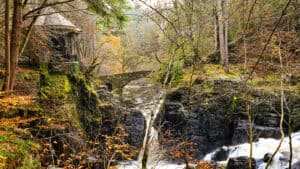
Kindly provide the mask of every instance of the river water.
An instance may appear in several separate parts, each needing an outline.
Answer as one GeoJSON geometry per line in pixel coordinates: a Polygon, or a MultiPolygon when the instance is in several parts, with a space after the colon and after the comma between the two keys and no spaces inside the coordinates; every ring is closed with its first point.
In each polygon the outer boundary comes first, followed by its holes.
{"type": "MultiPolygon", "coordinates": [[[[186,165],[168,162],[161,160],[160,153],[163,149],[159,145],[157,132],[153,125],[155,118],[162,108],[164,101],[165,92],[158,86],[153,84],[150,79],[143,78],[130,83],[123,88],[122,97],[123,101],[130,100],[137,110],[141,111],[146,121],[146,128],[143,146],[136,161],[125,163],[121,162],[118,168],[121,169],[142,169],[142,162],[145,152],[147,152],[147,164],[146,162],[147,169],[184,169],[186,165]]],[[[269,138],[260,138],[258,141],[253,143],[253,158],[257,161],[258,169],[264,169],[266,164],[262,160],[266,153],[273,153],[278,145],[280,140],[269,138]]],[[[289,152],[289,142],[288,138],[285,138],[279,151],[273,160],[269,169],[284,169],[288,166],[289,152]]],[[[244,144],[222,147],[229,152],[227,160],[216,162],[224,165],[228,162],[229,158],[244,156],[249,156],[250,148],[249,142],[244,144]]],[[[293,163],[300,161],[300,132],[292,133],[293,151],[293,163]]],[[[218,151],[214,151],[211,153],[207,154],[203,160],[211,161],[213,156],[218,151]]]]}
{"type": "MultiPolygon", "coordinates": [[[[258,165],[258,169],[264,169],[267,163],[263,163],[261,160],[262,160],[265,154],[268,153],[273,153],[277,147],[279,143],[279,140],[274,139],[270,138],[260,138],[258,141],[253,143],[253,158],[257,160],[255,161],[260,161],[262,162],[258,165]]],[[[288,137],[286,137],[283,142],[278,152],[274,158],[269,168],[270,169],[284,169],[288,167],[289,153],[289,141],[288,137]]],[[[250,144],[248,143],[244,143],[246,144],[234,145],[236,146],[223,147],[224,149],[228,149],[229,151],[229,155],[227,159],[227,160],[218,162],[221,163],[226,164],[230,157],[231,158],[243,156],[249,156],[250,148],[250,144]]],[[[300,132],[292,133],[293,154],[292,162],[295,163],[299,161],[300,161],[300,132]]],[[[215,150],[214,152],[207,154],[204,159],[205,160],[211,161],[212,157],[216,152],[215,150]]]]}

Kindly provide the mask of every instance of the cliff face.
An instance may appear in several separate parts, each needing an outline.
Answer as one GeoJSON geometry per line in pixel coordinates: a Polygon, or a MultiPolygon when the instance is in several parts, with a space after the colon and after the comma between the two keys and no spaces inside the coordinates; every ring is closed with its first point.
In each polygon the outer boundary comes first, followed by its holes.
{"type": "MultiPolygon", "coordinates": [[[[247,104],[250,105],[250,111],[253,121],[253,140],[257,141],[259,137],[270,138],[280,138],[279,126],[280,114],[280,98],[279,94],[272,94],[246,87],[236,82],[220,80],[214,81],[207,81],[194,86],[190,89],[185,87],[181,87],[169,93],[166,100],[165,107],[157,123],[157,127],[161,128],[160,136],[161,140],[170,139],[176,140],[177,144],[184,142],[192,144],[189,148],[193,158],[202,159],[204,155],[213,150],[224,145],[233,145],[248,142],[249,138],[249,125],[247,113],[247,104]]],[[[292,119],[292,127],[295,132],[300,129],[300,121],[299,117],[300,111],[300,98],[295,96],[291,93],[286,93],[288,102],[284,110],[286,114],[284,119],[287,120],[290,113],[292,119]]],[[[174,143],[170,144],[166,141],[161,143],[170,150],[174,150],[174,143]]],[[[285,122],[284,126],[287,132],[287,125],[285,122]]]]}
{"type": "MultiPolygon", "coordinates": [[[[163,99],[159,93],[163,91],[159,86],[155,85],[148,79],[141,79],[133,81],[124,87],[121,94],[116,94],[107,90],[102,84],[91,80],[78,73],[63,74],[49,70],[45,67],[40,72],[32,70],[28,71],[22,70],[18,77],[23,83],[16,86],[22,92],[17,95],[27,95],[33,97],[21,96],[11,96],[10,101],[2,98],[0,103],[1,113],[0,129],[1,135],[0,144],[16,145],[16,150],[7,159],[5,163],[9,168],[27,165],[47,167],[54,164],[59,167],[67,166],[78,167],[102,168],[109,163],[113,165],[120,161],[150,159],[143,151],[149,149],[148,155],[160,155],[153,160],[200,160],[208,153],[215,149],[224,145],[232,145],[248,142],[248,129],[249,125],[247,113],[247,107],[249,103],[254,125],[254,141],[260,137],[279,138],[280,94],[269,93],[244,86],[237,82],[225,80],[202,81],[190,88],[186,87],[180,87],[167,93],[164,103],[159,101],[163,99]],[[155,117],[152,113],[157,104],[163,104],[163,109],[155,117]],[[155,134],[146,139],[151,124],[149,119],[154,120],[153,130],[155,134]],[[151,144],[154,137],[157,144],[151,144]],[[159,147],[148,147],[154,145],[159,147]]],[[[286,113],[285,120],[292,116],[292,127],[294,131],[300,130],[300,100],[299,96],[286,92],[287,104],[284,109],[286,113]]],[[[219,153],[216,159],[226,159],[226,151],[219,153]]],[[[288,126],[285,122],[284,126],[286,131],[288,126]]],[[[10,151],[2,148],[3,152],[10,151]]]]}

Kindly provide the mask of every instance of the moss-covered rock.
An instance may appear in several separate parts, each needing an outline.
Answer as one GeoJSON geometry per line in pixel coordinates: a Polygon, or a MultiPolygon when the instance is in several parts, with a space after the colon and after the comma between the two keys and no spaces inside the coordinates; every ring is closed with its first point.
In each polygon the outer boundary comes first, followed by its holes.
{"type": "MultiPolygon", "coordinates": [[[[260,137],[265,137],[280,138],[279,128],[280,116],[280,95],[277,93],[270,93],[264,90],[253,88],[235,81],[223,80],[214,80],[212,81],[206,81],[190,88],[186,87],[180,87],[171,91],[167,94],[165,106],[161,120],[160,126],[163,130],[160,134],[161,139],[185,141],[182,138],[187,142],[195,143],[194,149],[194,157],[201,159],[205,154],[220,146],[243,143],[248,141],[247,129],[248,123],[247,105],[249,102],[254,125],[254,135],[253,139],[256,140],[260,137]],[[171,132],[173,132],[172,136],[167,135],[171,132]]],[[[299,97],[290,92],[286,92],[287,105],[291,111],[292,125],[294,131],[299,130],[300,120],[299,116],[300,110],[299,97]]],[[[286,114],[285,119],[287,122],[289,111],[285,106],[284,110],[286,114]]],[[[283,127],[288,128],[286,122],[283,127]]]]}

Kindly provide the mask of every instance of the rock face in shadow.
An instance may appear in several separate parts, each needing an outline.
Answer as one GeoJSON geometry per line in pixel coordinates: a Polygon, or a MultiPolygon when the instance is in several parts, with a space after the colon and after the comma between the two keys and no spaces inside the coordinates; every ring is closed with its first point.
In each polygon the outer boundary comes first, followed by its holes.
{"type": "MultiPolygon", "coordinates": [[[[249,122],[245,120],[239,120],[237,125],[234,130],[233,138],[232,139],[232,143],[233,145],[249,142],[249,135],[247,131],[249,131],[249,122]]],[[[280,133],[280,129],[277,127],[271,127],[258,125],[254,125],[252,130],[255,134],[253,137],[253,141],[258,141],[258,138],[274,138],[278,139],[281,137],[280,133]]]]}
{"type": "MultiPolygon", "coordinates": [[[[133,109],[128,105],[121,102],[121,99],[118,94],[114,94],[106,90],[101,89],[97,91],[99,95],[99,97],[102,101],[101,111],[106,113],[109,116],[105,118],[107,118],[109,122],[110,121],[118,119],[118,120],[119,121],[114,123],[118,123],[124,127],[125,131],[128,135],[128,137],[126,137],[126,143],[128,143],[133,149],[137,150],[142,148],[143,144],[143,139],[145,135],[146,127],[146,122],[142,112],[137,109],[133,109]]],[[[112,125],[113,124],[109,124],[107,125],[102,127],[104,131],[106,129],[105,133],[110,133],[112,129],[111,127],[107,127],[112,125]]]]}
{"type": "Polygon", "coordinates": [[[213,155],[211,159],[213,162],[218,161],[223,161],[227,160],[229,153],[229,149],[225,147],[224,147],[217,149],[215,154],[213,155]]]}
{"type": "MultiPolygon", "coordinates": [[[[280,138],[279,128],[278,130],[280,115],[280,96],[266,93],[260,90],[257,90],[246,87],[239,83],[231,81],[221,80],[215,81],[209,81],[196,85],[191,88],[181,87],[169,93],[166,98],[165,107],[163,112],[160,116],[159,122],[157,122],[157,127],[162,129],[159,135],[162,140],[166,139],[173,140],[179,140],[177,144],[182,141],[182,137],[187,143],[193,143],[191,154],[193,158],[200,159],[206,154],[224,145],[230,145],[248,142],[249,138],[248,134],[249,126],[247,114],[247,109],[246,92],[249,92],[248,97],[252,100],[250,109],[253,116],[254,124],[254,141],[260,137],[271,138],[280,138]],[[170,131],[172,131],[173,135],[169,135],[170,131]]],[[[296,108],[300,106],[299,98],[288,97],[289,101],[290,110],[293,110],[293,124],[294,130],[298,130],[300,125],[300,118],[296,115],[300,113],[296,108]]],[[[166,147],[171,148],[167,143],[161,143],[166,147]]]]}
{"type": "MultiPolygon", "coordinates": [[[[249,157],[238,157],[236,158],[230,158],[227,165],[226,169],[244,169],[249,168],[249,159],[250,161],[249,157]]],[[[256,168],[256,163],[254,159],[252,159],[252,167],[253,169],[256,168]]]]}
{"type": "Polygon", "coordinates": [[[144,117],[141,112],[137,111],[133,111],[125,115],[124,122],[125,127],[126,125],[126,132],[128,133],[128,137],[127,140],[129,144],[138,148],[141,148],[143,145],[143,141],[145,134],[146,126],[146,122],[144,117]]]}

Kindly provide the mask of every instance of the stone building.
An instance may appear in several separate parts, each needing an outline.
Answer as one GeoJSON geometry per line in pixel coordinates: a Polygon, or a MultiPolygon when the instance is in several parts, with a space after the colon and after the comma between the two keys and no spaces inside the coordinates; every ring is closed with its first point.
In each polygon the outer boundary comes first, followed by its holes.
{"type": "Polygon", "coordinates": [[[40,16],[35,23],[32,35],[24,56],[28,59],[30,63],[50,63],[54,64],[58,63],[79,61],[79,57],[78,40],[80,37],[81,29],[75,26],[74,24],[59,13],[57,13],[54,9],[50,8],[46,8],[43,12],[44,15],[40,16]]]}

